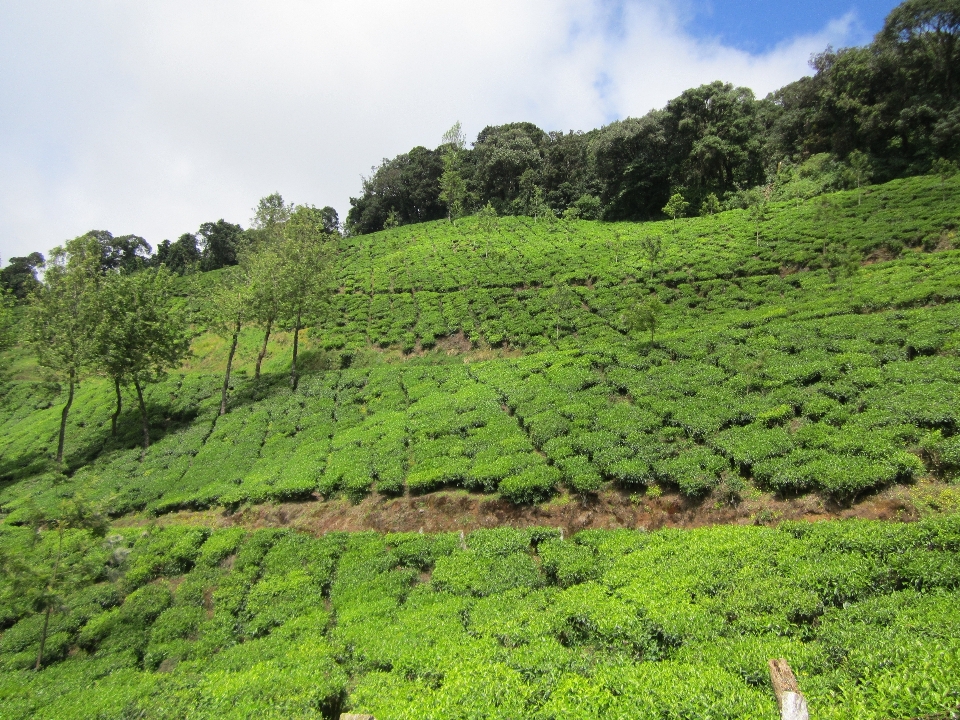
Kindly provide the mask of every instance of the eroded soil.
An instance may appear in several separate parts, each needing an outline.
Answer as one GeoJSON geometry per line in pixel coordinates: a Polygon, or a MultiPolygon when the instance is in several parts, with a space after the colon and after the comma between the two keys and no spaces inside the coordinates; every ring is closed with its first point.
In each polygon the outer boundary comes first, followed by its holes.
{"type": "Polygon", "coordinates": [[[220,527],[288,527],[316,535],[334,531],[464,531],[501,526],[556,526],[571,534],[584,529],[638,528],[653,530],[666,527],[691,528],[720,524],[774,524],[786,520],[819,520],[849,518],[912,521],[927,513],[952,510],[960,506],[960,488],[926,481],[913,486],[895,486],[845,507],[813,494],[795,498],[781,498],[768,494],[756,493],[735,504],[720,502],[712,498],[696,501],[668,492],[656,498],[610,489],[589,497],[562,495],[549,502],[532,506],[518,506],[493,496],[454,490],[437,492],[419,496],[387,497],[372,494],[356,504],[342,499],[254,505],[232,512],[221,507],[203,511],[180,511],[154,518],[131,515],[116,522],[116,526],[133,526],[155,522],[162,525],[180,523],[220,527]]]}

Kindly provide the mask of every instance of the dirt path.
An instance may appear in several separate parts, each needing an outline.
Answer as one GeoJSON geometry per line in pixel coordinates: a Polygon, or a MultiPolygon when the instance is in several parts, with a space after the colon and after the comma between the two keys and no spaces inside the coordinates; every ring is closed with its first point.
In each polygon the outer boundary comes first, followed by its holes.
{"type": "Polygon", "coordinates": [[[288,527],[317,535],[332,531],[462,531],[501,526],[540,526],[559,527],[569,534],[588,528],[640,528],[653,530],[665,527],[691,528],[719,524],[775,524],[784,520],[818,520],[844,518],[858,518],[906,521],[916,520],[924,509],[935,511],[937,498],[951,505],[959,504],[960,488],[927,482],[913,487],[895,486],[845,508],[812,494],[797,498],[780,499],[768,494],[753,496],[732,507],[712,500],[692,501],[677,494],[664,494],[657,499],[610,489],[588,499],[567,495],[537,506],[517,506],[495,497],[455,490],[394,498],[371,495],[355,505],[343,500],[254,505],[232,512],[219,508],[202,511],[184,511],[167,514],[155,519],[144,516],[130,516],[117,520],[116,526],[134,526],[155,522],[159,524],[195,524],[216,527],[288,527]]]}

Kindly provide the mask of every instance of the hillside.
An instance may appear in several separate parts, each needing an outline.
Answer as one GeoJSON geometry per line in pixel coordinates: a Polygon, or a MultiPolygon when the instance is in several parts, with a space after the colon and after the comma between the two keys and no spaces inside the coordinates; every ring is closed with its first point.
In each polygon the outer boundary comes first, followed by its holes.
{"type": "Polygon", "coordinates": [[[201,325],[223,270],[183,276],[177,300],[195,319],[191,358],[146,391],[152,444],[141,460],[139,411],[127,390],[116,436],[110,435],[115,386],[103,377],[82,378],[69,416],[64,466],[52,462],[66,389],[45,379],[24,346],[6,352],[0,403],[0,714],[4,717],[334,717],[346,709],[374,712],[377,718],[777,717],[765,670],[768,657],[788,657],[818,718],[914,718],[960,706],[958,477],[960,470],[960,179],[925,176],[746,211],[644,224],[508,217],[433,222],[341,239],[326,310],[310,318],[301,341],[302,379],[295,393],[288,385],[291,333],[274,332],[260,380],[252,378],[263,329],[248,325],[240,336],[227,414],[217,415],[229,342],[201,325]],[[776,522],[856,515],[920,521],[776,522]],[[336,527],[466,532],[326,533],[336,527]],[[111,525],[83,525],[88,512],[104,514],[111,525]],[[654,528],[728,522],[751,527],[654,528]],[[43,671],[32,672],[44,636],[43,671]],[[579,518],[608,507],[602,522],[579,518]],[[649,310],[655,327],[636,320],[649,310]],[[644,251],[658,237],[661,253],[644,251]]]}
{"type": "MultiPolygon", "coordinates": [[[[112,386],[91,377],[78,392],[68,431],[66,478],[48,460],[62,402],[56,386],[32,380],[28,361],[15,362],[17,380],[4,387],[1,502],[9,523],[35,504],[48,507],[75,493],[107,505],[112,515],[324,497],[420,493],[455,487],[498,494],[519,504],[546,500],[560,487],[583,495],[609,484],[640,491],[659,485],[696,498],[715,491],[733,497],[755,487],[788,495],[814,490],[843,503],[884,485],[954,472],[958,366],[958,253],[953,251],[960,182],[918,178],[872,188],[861,200],[851,191],[774,209],[758,229],[743,210],[673,223],[609,224],[502,218],[493,233],[481,233],[474,218],[345,239],[331,310],[307,335],[306,363],[314,369],[296,395],[284,386],[288,337],[272,345],[264,381],[254,384],[248,374],[261,337],[254,327],[245,332],[229,414],[215,416],[226,342],[213,335],[198,336],[189,365],[152,389],[148,398],[155,441],[142,464],[136,446],[137,421],[125,414],[118,439],[109,437],[112,386]],[[664,305],[654,337],[628,329],[624,316],[631,304],[652,294],[664,305]],[[659,233],[664,249],[655,266],[638,249],[639,238],[659,233]]],[[[200,306],[216,273],[187,277],[188,302],[200,306]]]]}

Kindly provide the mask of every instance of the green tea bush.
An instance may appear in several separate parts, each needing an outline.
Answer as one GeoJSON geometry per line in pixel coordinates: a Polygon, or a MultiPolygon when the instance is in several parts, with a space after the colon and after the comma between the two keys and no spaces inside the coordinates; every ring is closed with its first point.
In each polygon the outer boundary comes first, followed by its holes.
{"type": "Polygon", "coordinates": [[[555,467],[539,464],[531,467],[515,475],[510,476],[501,481],[498,487],[499,494],[505,498],[515,503],[522,504],[536,503],[544,500],[553,494],[556,485],[561,479],[560,473],[555,467]]]}

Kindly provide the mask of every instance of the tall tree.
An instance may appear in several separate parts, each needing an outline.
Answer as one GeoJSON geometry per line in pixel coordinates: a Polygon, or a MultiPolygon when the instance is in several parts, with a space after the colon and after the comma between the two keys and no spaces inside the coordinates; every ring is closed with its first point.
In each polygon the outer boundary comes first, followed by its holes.
{"type": "Polygon", "coordinates": [[[180,236],[177,241],[171,244],[165,240],[158,249],[158,260],[173,272],[182,275],[196,269],[200,265],[201,255],[196,236],[190,233],[185,233],[180,236]]]}
{"type": "Polygon", "coordinates": [[[439,151],[442,153],[443,171],[439,181],[440,189],[439,199],[446,204],[448,221],[452,222],[465,214],[468,194],[467,186],[461,171],[466,139],[462,131],[459,120],[449,130],[444,133],[439,151]]]}
{"type": "Polygon", "coordinates": [[[215,270],[237,264],[240,240],[243,230],[240,225],[229,223],[221,219],[215,222],[206,222],[201,225],[197,234],[201,247],[201,268],[205,271],[215,270]]]}
{"type": "Polygon", "coordinates": [[[279,317],[282,309],[281,277],[282,265],[280,250],[282,238],[269,245],[263,245],[256,251],[243,256],[241,261],[250,284],[251,319],[263,328],[263,339],[256,359],[254,381],[260,380],[262,364],[266,356],[269,342],[273,328],[279,317]]]}
{"type": "Polygon", "coordinates": [[[929,59],[934,73],[934,82],[939,82],[943,99],[950,100],[956,91],[956,72],[960,65],[960,0],[906,0],[889,13],[879,37],[883,41],[902,44],[904,50],[925,56],[929,59]]]}
{"type": "Polygon", "coordinates": [[[102,253],[99,241],[89,234],[77,238],[53,250],[45,271],[42,285],[32,296],[29,321],[27,325],[39,365],[68,385],[67,400],[62,410],[56,458],[56,463],[62,463],[67,419],[74,397],[75,384],[80,376],[90,368],[95,359],[95,345],[93,329],[97,326],[98,311],[96,297],[103,279],[101,268],[102,253]]]}
{"type": "Polygon", "coordinates": [[[663,247],[662,242],[662,236],[656,235],[645,235],[640,238],[639,245],[646,256],[650,264],[650,278],[652,281],[655,266],[662,252],[663,247]]]}
{"type": "Polygon", "coordinates": [[[258,230],[271,229],[283,226],[290,217],[294,209],[293,204],[286,204],[280,192],[275,192],[260,199],[254,211],[254,216],[251,220],[251,227],[258,230]]]}
{"type": "Polygon", "coordinates": [[[44,266],[45,258],[41,253],[35,252],[27,256],[10,258],[7,266],[0,270],[0,289],[8,290],[16,300],[22,300],[39,287],[40,283],[37,276],[37,270],[44,266]]]}
{"type": "Polygon", "coordinates": [[[329,235],[340,235],[341,231],[341,226],[337,210],[330,206],[326,206],[320,209],[321,218],[324,231],[329,235]]]}
{"type": "Polygon", "coordinates": [[[293,345],[290,380],[292,390],[297,391],[299,379],[298,364],[299,335],[306,317],[318,313],[325,299],[325,291],[333,258],[336,252],[336,239],[324,232],[322,212],[310,206],[297,206],[284,228],[284,236],[279,247],[279,290],[281,318],[293,332],[293,345]]]}
{"type": "Polygon", "coordinates": [[[189,339],[184,313],[173,305],[172,275],[166,268],[153,268],[131,275],[112,275],[103,285],[99,307],[100,311],[96,344],[100,363],[114,379],[120,410],[120,383],[132,384],[136,392],[142,427],[142,460],[150,444],[149,417],[144,397],[144,386],[162,378],[168,370],[179,366],[189,349],[189,339]]]}
{"type": "Polygon", "coordinates": [[[0,351],[6,350],[13,344],[14,338],[13,295],[8,291],[0,289],[0,351]]]}
{"type": "Polygon", "coordinates": [[[224,415],[227,411],[227,402],[233,361],[242,327],[254,313],[253,300],[254,289],[251,282],[248,264],[242,264],[221,277],[214,294],[212,306],[213,312],[210,323],[214,331],[230,340],[230,344],[221,395],[219,415],[224,415]]]}

